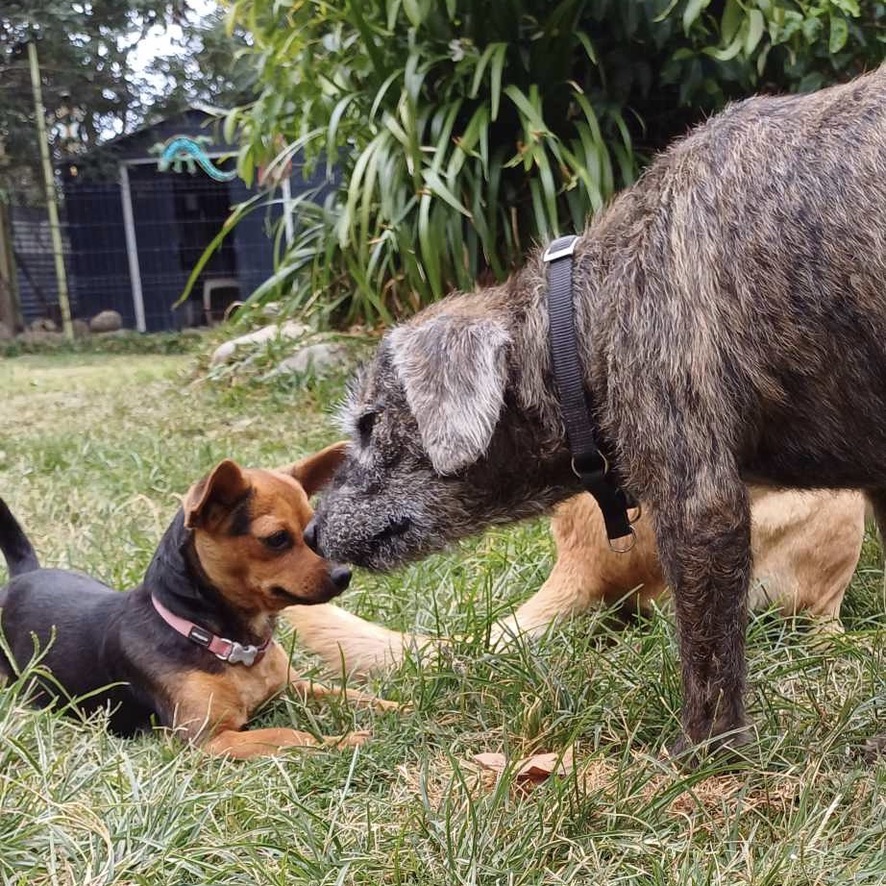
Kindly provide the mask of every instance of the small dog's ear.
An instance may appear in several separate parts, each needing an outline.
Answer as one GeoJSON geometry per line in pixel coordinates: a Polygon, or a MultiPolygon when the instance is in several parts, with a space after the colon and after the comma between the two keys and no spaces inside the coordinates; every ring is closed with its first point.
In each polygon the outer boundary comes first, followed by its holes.
{"type": "Polygon", "coordinates": [[[408,405],[417,423],[422,443],[435,471],[442,475],[451,474],[477,461],[487,450],[503,406],[508,372],[508,349],[512,338],[503,323],[492,318],[471,318],[442,314],[423,322],[395,327],[387,336],[393,366],[404,388],[408,405]]]}
{"type": "Polygon", "coordinates": [[[204,524],[210,508],[216,506],[230,508],[248,493],[250,486],[238,464],[230,459],[224,459],[207,476],[196,483],[187,493],[183,506],[185,518],[185,527],[191,529],[204,524]]]}
{"type": "Polygon", "coordinates": [[[340,441],[292,465],[276,470],[291,476],[301,484],[308,496],[312,495],[328,483],[334,473],[344,459],[348,445],[348,441],[340,441]]]}

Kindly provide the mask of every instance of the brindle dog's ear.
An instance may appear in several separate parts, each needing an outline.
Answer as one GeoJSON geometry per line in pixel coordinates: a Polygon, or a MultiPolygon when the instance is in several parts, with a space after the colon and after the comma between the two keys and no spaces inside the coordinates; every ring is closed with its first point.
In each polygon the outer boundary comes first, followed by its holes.
{"type": "Polygon", "coordinates": [[[301,484],[308,496],[313,495],[328,483],[334,473],[344,459],[348,443],[347,441],[340,441],[292,465],[276,469],[291,476],[301,484]]]}
{"type": "Polygon", "coordinates": [[[230,459],[226,459],[221,462],[204,478],[191,487],[186,496],[183,506],[185,518],[185,527],[191,529],[204,524],[211,508],[215,506],[230,508],[240,500],[249,492],[250,486],[238,464],[230,459]]]}
{"type": "Polygon", "coordinates": [[[442,475],[452,474],[476,462],[487,450],[503,406],[508,372],[508,349],[512,340],[507,328],[495,318],[473,318],[443,314],[425,321],[393,328],[387,338],[393,365],[405,392],[408,405],[416,421],[423,446],[436,472],[442,475]]]}

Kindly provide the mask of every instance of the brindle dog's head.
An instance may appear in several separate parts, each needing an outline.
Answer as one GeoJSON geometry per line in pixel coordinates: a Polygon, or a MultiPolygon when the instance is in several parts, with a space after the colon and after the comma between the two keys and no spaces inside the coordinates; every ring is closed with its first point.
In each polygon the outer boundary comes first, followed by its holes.
{"type": "Polygon", "coordinates": [[[489,524],[509,522],[541,512],[567,495],[562,478],[570,476],[568,456],[560,443],[529,412],[516,406],[513,379],[519,369],[515,364],[511,334],[500,317],[477,315],[465,297],[447,302],[453,310],[432,309],[387,333],[370,365],[355,379],[343,410],[342,425],[350,440],[346,459],[323,494],[306,537],[314,549],[326,556],[375,569],[385,569],[443,547],[448,541],[478,532],[489,524]]]}
{"type": "Polygon", "coordinates": [[[347,568],[330,563],[313,552],[304,542],[303,533],[312,516],[309,497],[327,481],[343,458],[344,446],[336,444],[292,466],[274,471],[242,468],[231,460],[223,461],[189,490],[184,503],[185,526],[192,531],[194,548],[201,567],[211,584],[238,610],[245,613],[274,612],[294,604],[323,603],[339,594],[349,585],[350,573],[347,568]]]}

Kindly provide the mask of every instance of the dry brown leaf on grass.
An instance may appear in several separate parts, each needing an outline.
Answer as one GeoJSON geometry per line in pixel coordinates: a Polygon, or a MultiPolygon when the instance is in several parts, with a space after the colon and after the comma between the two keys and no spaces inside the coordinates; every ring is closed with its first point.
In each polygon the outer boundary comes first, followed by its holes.
{"type": "Polygon", "coordinates": [[[435,756],[426,766],[401,764],[397,769],[400,776],[399,784],[402,792],[401,796],[412,796],[419,793],[427,797],[431,805],[436,808],[453,789],[454,784],[462,786],[472,798],[494,790],[499,773],[476,764],[469,764],[463,767],[457,767],[461,775],[455,780],[451,757],[443,753],[435,756]]]}
{"type": "MultiPolygon", "coordinates": [[[[569,775],[573,769],[573,748],[569,747],[562,753],[555,752],[535,754],[518,761],[514,769],[514,781],[519,784],[539,783],[554,775],[561,777],[569,775]]],[[[505,754],[490,752],[475,754],[471,760],[482,768],[502,774],[508,766],[508,759],[505,754]]]]}

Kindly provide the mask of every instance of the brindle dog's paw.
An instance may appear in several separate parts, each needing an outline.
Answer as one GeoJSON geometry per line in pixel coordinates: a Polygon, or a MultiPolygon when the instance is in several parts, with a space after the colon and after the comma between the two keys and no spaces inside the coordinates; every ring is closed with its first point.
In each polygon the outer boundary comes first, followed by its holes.
{"type": "Polygon", "coordinates": [[[873,763],[886,758],[886,734],[882,734],[869,739],[864,743],[863,750],[863,756],[866,763],[873,763]]]}
{"type": "Polygon", "coordinates": [[[663,749],[662,758],[670,761],[679,768],[690,770],[697,769],[702,761],[714,760],[719,768],[739,768],[748,762],[751,756],[748,752],[755,746],[753,726],[745,725],[721,733],[699,742],[694,742],[684,733],[674,742],[663,749]]]}

